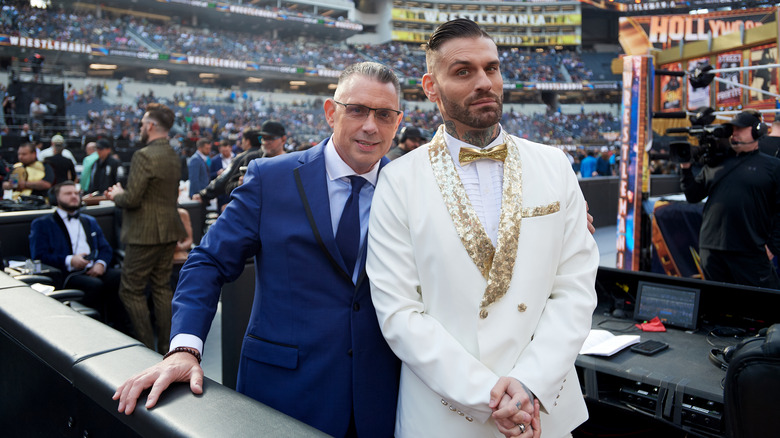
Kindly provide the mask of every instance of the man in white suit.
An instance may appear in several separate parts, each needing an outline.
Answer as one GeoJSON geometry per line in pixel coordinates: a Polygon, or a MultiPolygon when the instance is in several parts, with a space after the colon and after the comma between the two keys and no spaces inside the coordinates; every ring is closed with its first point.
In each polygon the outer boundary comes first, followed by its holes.
{"type": "Polygon", "coordinates": [[[423,89],[440,110],[444,122],[430,143],[394,161],[383,170],[373,200],[369,230],[367,269],[380,326],[392,350],[403,361],[395,431],[397,437],[420,436],[462,437],[487,436],[538,436],[539,420],[531,421],[536,399],[541,405],[541,429],[546,437],[565,437],[588,417],[573,363],[589,331],[596,300],[594,285],[599,258],[596,244],[588,230],[584,200],[569,162],[560,150],[509,135],[500,126],[503,86],[497,48],[491,37],[470,20],[459,19],[442,24],[431,36],[426,49],[428,73],[423,76],[423,89]]]}

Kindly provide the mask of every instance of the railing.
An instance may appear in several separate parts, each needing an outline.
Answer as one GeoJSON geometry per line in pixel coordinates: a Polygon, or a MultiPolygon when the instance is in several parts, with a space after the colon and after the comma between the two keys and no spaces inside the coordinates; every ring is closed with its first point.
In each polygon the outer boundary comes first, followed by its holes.
{"type": "Polygon", "coordinates": [[[0,428],[5,436],[97,436],[202,437],[225,436],[322,437],[327,435],[260,403],[208,379],[204,379],[204,394],[197,396],[192,394],[187,384],[175,384],[164,393],[156,407],[148,410],[144,407],[145,396],[141,397],[136,412],[129,416],[117,412],[117,402],[111,399],[116,388],[127,378],[159,361],[160,356],[136,341],[39,293],[4,273],[0,273],[0,383],[0,428]]]}

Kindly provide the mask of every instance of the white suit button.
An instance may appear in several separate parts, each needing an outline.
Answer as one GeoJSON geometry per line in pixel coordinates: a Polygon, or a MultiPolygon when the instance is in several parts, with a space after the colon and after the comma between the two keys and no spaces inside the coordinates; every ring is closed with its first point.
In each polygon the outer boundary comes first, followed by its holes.
{"type": "Polygon", "coordinates": [[[441,403],[445,406],[449,405],[448,404],[448,402],[443,399],[441,399],[441,403]]]}

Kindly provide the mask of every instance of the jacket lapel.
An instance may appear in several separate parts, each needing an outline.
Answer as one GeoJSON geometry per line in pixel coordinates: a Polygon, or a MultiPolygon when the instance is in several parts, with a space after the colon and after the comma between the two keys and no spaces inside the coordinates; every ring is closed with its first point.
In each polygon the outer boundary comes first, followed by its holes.
{"type": "Polygon", "coordinates": [[[325,163],[323,151],[327,140],[301,154],[299,161],[301,165],[293,171],[298,192],[303,204],[309,223],[320,246],[336,271],[351,282],[351,277],[347,271],[345,263],[337,248],[332,228],[329,197],[327,185],[325,163]]]}
{"type": "Polygon", "coordinates": [[[71,243],[71,239],[69,233],[63,220],[57,212],[56,210],[52,215],[54,222],[56,223],[65,239],[66,245],[68,249],[68,253],[72,255],[73,253],[73,247],[71,243]]]}

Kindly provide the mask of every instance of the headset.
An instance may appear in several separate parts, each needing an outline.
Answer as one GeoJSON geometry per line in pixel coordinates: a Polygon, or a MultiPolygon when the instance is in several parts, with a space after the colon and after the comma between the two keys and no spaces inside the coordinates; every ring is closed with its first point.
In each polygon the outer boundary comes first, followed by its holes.
{"type": "Polygon", "coordinates": [[[753,140],[757,140],[767,134],[768,130],[768,126],[763,122],[760,115],[755,115],[751,113],[751,114],[756,120],[755,124],[751,125],[751,133],[753,140]]]}
{"type": "Polygon", "coordinates": [[[733,358],[736,352],[751,343],[757,341],[764,341],[766,338],[767,329],[761,329],[757,335],[743,340],[736,345],[726,347],[722,349],[716,348],[711,349],[708,357],[710,362],[717,367],[725,371],[728,369],[729,363],[733,358]]]}
{"type": "Polygon", "coordinates": [[[401,143],[405,142],[407,139],[407,126],[404,126],[401,130],[399,135],[398,142],[401,143]]]}

